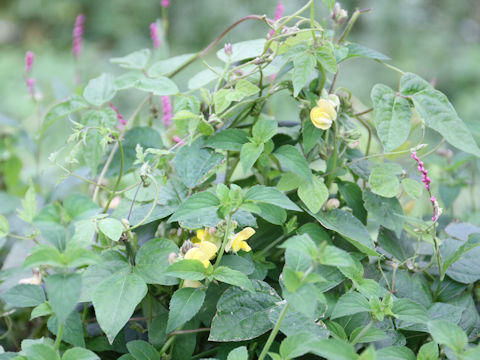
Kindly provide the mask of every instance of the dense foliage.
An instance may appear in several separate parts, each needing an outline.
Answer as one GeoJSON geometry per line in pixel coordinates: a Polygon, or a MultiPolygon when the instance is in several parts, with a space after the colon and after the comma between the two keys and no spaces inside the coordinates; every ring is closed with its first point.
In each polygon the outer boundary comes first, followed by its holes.
{"type": "MultiPolygon", "coordinates": [[[[39,145],[59,122],[70,124],[72,130],[63,147],[48,156],[52,166],[62,174],[57,184],[78,180],[78,192],[55,198],[45,197],[34,178],[26,190],[19,181],[18,157],[11,156],[1,162],[1,186],[13,194],[25,194],[16,216],[0,217],[0,236],[6,241],[23,241],[31,247],[22,267],[7,268],[0,273],[2,281],[12,286],[1,293],[4,349],[0,359],[187,359],[210,358],[234,360],[311,358],[340,359],[480,359],[476,283],[480,278],[479,256],[480,228],[462,221],[452,221],[452,204],[463,184],[448,188],[435,169],[443,167],[447,174],[473,174],[480,150],[473,136],[443,93],[421,77],[391,65],[387,56],[347,39],[358,17],[369,10],[356,10],[350,17],[338,4],[325,0],[331,21],[317,22],[313,0],[286,17],[279,6],[274,20],[256,14],[239,19],[200,52],[159,59],[160,33],[164,28],[167,12],[165,3],[164,21],[150,25],[154,47],[111,59],[118,67],[116,75],[104,73],[82,85],[82,72],[75,74],[80,90],[41,115],[35,138],[39,145]],[[399,76],[397,88],[377,83],[371,90],[371,106],[362,104],[345,83],[336,82],[340,70],[359,57],[384,65],[399,76]],[[258,39],[220,46],[225,35],[240,23],[261,22],[266,30],[258,39]],[[217,61],[190,78],[187,89],[180,90],[174,80],[176,75],[217,47],[217,61]],[[273,104],[277,97],[298,109],[298,118],[283,120],[273,104]],[[122,99],[143,95],[129,118],[120,112],[122,99]]],[[[27,52],[25,82],[34,104],[41,102],[32,73],[35,55],[27,52]]],[[[78,15],[74,30],[74,57],[81,57],[84,17],[78,15]]],[[[8,150],[11,139],[5,136],[2,146],[8,150]]],[[[6,194],[2,206],[10,204],[6,194]]]]}

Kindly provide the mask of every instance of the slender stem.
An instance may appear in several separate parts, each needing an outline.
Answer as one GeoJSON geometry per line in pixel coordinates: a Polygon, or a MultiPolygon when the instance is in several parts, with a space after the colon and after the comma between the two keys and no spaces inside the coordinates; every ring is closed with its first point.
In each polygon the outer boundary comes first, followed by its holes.
{"type": "Polygon", "coordinates": [[[338,71],[337,71],[334,76],[328,92],[330,94],[332,94],[334,89],[335,85],[338,75],[338,71]]]}
{"type": "Polygon", "coordinates": [[[261,256],[269,252],[269,250],[276,246],[279,243],[283,240],[285,239],[285,235],[282,235],[276,239],[264,248],[261,250],[255,253],[256,256],[261,256]]]}
{"type": "Polygon", "coordinates": [[[370,11],[372,9],[368,9],[362,10],[356,9],[346,26],[343,32],[337,42],[339,45],[343,42],[350,32],[358,17],[361,13],[365,13],[370,11]]]}
{"type": "Polygon", "coordinates": [[[259,360],[263,360],[267,354],[269,349],[275,338],[280,328],[282,322],[287,312],[289,306],[288,302],[283,309],[275,325],[275,326],[271,332],[258,359],[259,360]]]}
{"type": "MultiPolygon", "coordinates": [[[[116,152],[119,147],[118,143],[122,140],[127,128],[127,124],[129,124],[137,115],[148,101],[152,95],[150,93],[138,106],[127,121],[120,134],[117,141],[114,146],[99,176],[97,183],[101,184],[111,163],[116,152]]],[[[99,190],[99,186],[96,186],[92,197],[93,201],[96,201],[98,194],[99,190]]]]}
{"type": "Polygon", "coordinates": [[[214,269],[217,268],[220,263],[221,260],[225,250],[225,248],[229,240],[228,238],[231,228],[230,230],[232,218],[232,212],[228,217],[223,241],[222,242],[221,248],[218,254],[216,261],[214,265],[214,269]]]}
{"type": "Polygon", "coordinates": [[[168,75],[168,77],[173,77],[185,68],[187,67],[198,59],[202,57],[209,52],[212,48],[216,46],[221,39],[229,32],[238,25],[243,22],[250,19],[257,20],[266,21],[266,17],[257,15],[249,15],[240,19],[228,27],[219,35],[205,48],[201,51],[195,54],[188,60],[168,75]]]}
{"type": "Polygon", "coordinates": [[[220,349],[220,346],[218,346],[213,348],[197,354],[191,357],[192,360],[197,359],[199,359],[206,358],[204,357],[210,355],[214,353],[220,349]]]}
{"type": "Polygon", "coordinates": [[[159,354],[160,356],[160,358],[175,340],[175,336],[171,336],[166,342],[161,349],[159,354]]]}
{"type": "Polygon", "coordinates": [[[131,231],[139,227],[145,223],[151,215],[157,205],[158,200],[160,191],[157,181],[150,175],[147,176],[154,182],[156,191],[154,200],[151,207],[149,211],[141,221],[129,229],[131,231]]]}
{"type": "Polygon", "coordinates": [[[193,333],[206,332],[210,331],[210,328],[199,328],[197,329],[179,330],[171,332],[168,336],[173,336],[178,335],[189,334],[193,333]]]}
{"type": "Polygon", "coordinates": [[[365,156],[368,156],[370,151],[371,143],[372,135],[373,137],[373,132],[369,124],[358,115],[354,115],[357,120],[366,128],[368,132],[368,136],[366,149],[365,156]]]}
{"type": "Polygon", "coordinates": [[[64,328],[64,324],[62,323],[60,323],[58,329],[56,339],[54,345],[54,350],[58,351],[62,339],[64,328]]]}
{"type": "Polygon", "coordinates": [[[338,150],[337,151],[338,143],[337,145],[338,137],[338,128],[336,123],[333,124],[335,130],[334,133],[334,151],[332,157],[332,165],[331,169],[332,169],[327,177],[326,184],[327,188],[329,188],[333,180],[335,171],[337,166],[337,162],[338,150]]]}
{"type": "Polygon", "coordinates": [[[369,108],[363,111],[356,113],[355,113],[352,115],[356,117],[359,116],[364,115],[373,111],[375,109],[372,107],[369,108]]]}
{"type": "Polygon", "coordinates": [[[123,147],[120,140],[118,136],[117,137],[117,143],[120,150],[120,171],[113,189],[109,199],[105,207],[104,208],[103,213],[107,212],[112,201],[115,197],[116,196],[116,192],[118,188],[122,178],[124,169],[124,152],[123,147]]]}
{"type": "Polygon", "coordinates": [[[127,220],[129,220],[131,216],[133,208],[135,201],[140,189],[143,184],[143,181],[139,181],[141,182],[139,183],[132,199],[129,210],[127,217],[127,220]]]}

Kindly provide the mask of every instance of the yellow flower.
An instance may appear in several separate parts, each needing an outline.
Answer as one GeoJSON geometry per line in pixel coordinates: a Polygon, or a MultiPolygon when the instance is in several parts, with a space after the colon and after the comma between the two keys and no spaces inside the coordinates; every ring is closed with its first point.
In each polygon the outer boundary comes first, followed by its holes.
{"type": "Polygon", "coordinates": [[[202,243],[200,242],[206,241],[210,242],[214,244],[218,247],[220,246],[220,242],[219,241],[216,237],[215,235],[216,229],[212,227],[211,228],[201,229],[197,230],[196,234],[197,235],[190,240],[195,244],[202,243]]]}
{"type": "Polygon", "coordinates": [[[310,116],[312,122],[314,126],[323,130],[326,130],[330,128],[332,124],[336,119],[337,113],[333,104],[329,101],[325,99],[321,99],[317,102],[317,106],[311,109],[310,116]]]}
{"type": "Polygon", "coordinates": [[[201,261],[207,268],[209,264],[209,260],[215,256],[218,249],[216,245],[208,241],[202,241],[194,247],[188,250],[185,255],[183,259],[197,260],[201,261]]]}
{"type": "Polygon", "coordinates": [[[226,247],[227,252],[231,250],[231,248],[234,252],[238,252],[239,250],[243,250],[247,252],[249,252],[251,249],[246,240],[248,239],[255,234],[255,230],[251,227],[247,227],[236,234],[233,237],[229,242],[226,247]]]}

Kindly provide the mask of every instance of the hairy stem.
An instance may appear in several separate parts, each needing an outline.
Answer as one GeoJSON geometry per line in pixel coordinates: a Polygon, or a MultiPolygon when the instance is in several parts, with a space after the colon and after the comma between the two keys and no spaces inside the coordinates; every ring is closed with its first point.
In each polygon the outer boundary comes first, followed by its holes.
{"type": "Polygon", "coordinates": [[[275,326],[271,332],[258,359],[259,360],[263,360],[267,354],[280,328],[282,322],[287,312],[289,306],[288,302],[283,309],[275,325],[275,326]]]}

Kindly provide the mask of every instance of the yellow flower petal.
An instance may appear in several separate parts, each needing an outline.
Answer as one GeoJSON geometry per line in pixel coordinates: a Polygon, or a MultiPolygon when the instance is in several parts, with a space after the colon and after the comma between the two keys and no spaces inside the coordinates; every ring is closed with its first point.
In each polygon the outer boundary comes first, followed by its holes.
{"type": "Polygon", "coordinates": [[[334,107],[331,102],[325,99],[320,99],[317,103],[317,105],[322,111],[327,113],[329,117],[330,120],[335,120],[337,116],[337,114],[334,107]]]}
{"type": "Polygon", "coordinates": [[[330,128],[332,124],[332,120],[330,119],[328,114],[318,107],[315,107],[311,109],[310,116],[312,122],[314,126],[323,130],[326,130],[330,128]]]}
{"type": "Polygon", "coordinates": [[[184,259],[193,260],[198,260],[203,261],[201,260],[205,257],[203,253],[198,247],[194,247],[194,248],[189,249],[185,255],[184,254],[184,259]]]}
{"type": "Polygon", "coordinates": [[[232,248],[234,252],[238,252],[241,248],[242,249],[246,251],[250,251],[251,249],[245,240],[249,239],[254,233],[255,235],[255,231],[252,227],[247,227],[238,233],[234,235],[234,236],[231,241],[227,244],[226,249],[227,253],[232,248]]]}
{"type": "Polygon", "coordinates": [[[207,260],[209,260],[215,256],[218,250],[217,246],[214,244],[208,241],[202,241],[199,246],[200,251],[202,252],[207,260]]]}

